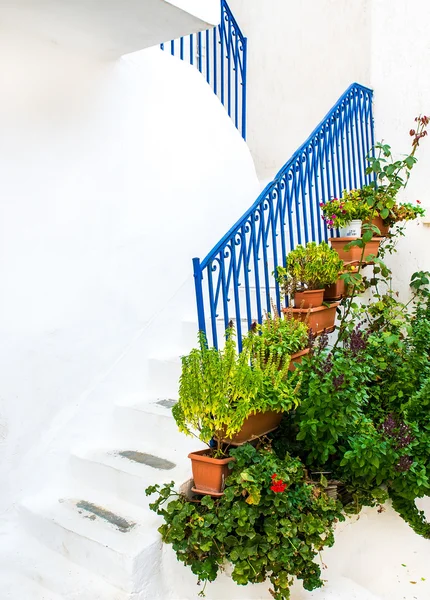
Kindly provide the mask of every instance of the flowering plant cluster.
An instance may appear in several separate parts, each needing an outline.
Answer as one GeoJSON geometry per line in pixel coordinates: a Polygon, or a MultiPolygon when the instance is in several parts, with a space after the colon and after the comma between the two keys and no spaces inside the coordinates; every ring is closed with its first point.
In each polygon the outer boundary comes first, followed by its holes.
{"type": "Polygon", "coordinates": [[[385,223],[391,225],[400,222],[404,222],[414,220],[425,215],[425,209],[421,205],[421,201],[417,200],[415,204],[409,203],[395,204],[390,211],[389,216],[385,219],[385,223]]]}
{"type": "Polygon", "coordinates": [[[334,198],[325,203],[320,204],[323,219],[329,228],[336,228],[343,227],[353,220],[358,220],[367,221],[371,216],[371,209],[363,199],[361,190],[356,189],[351,191],[344,190],[341,198],[334,198]]]}

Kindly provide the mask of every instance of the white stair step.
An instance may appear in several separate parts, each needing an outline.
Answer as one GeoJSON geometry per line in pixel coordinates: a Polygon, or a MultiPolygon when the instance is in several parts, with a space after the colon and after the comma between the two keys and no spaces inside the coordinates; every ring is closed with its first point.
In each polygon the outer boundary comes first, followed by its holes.
{"type": "MultiPolygon", "coordinates": [[[[60,554],[51,550],[41,544],[35,539],[24,533],[20,535],[19,544],[19,556],[14,557],[15,564],[22,574],[36,585],[42,586],[49,591],[49,600],[65,599],[70,600],[129,600],[130,594],[109,584],[98,576],[83,567],[77,565],[60,554]]],[[[14,600],[27,600],[27,596],[15,595],[10,598],[14,600]]],[[[28,596],[29,600],[33,596],[28,596]]]]}
{"type": "Polygon", "coordinates": [[[113,435],[121,440],[138,442],[139,447],[143,444],[156,442],[159,449],[157,455],[166,456],[175,454],[179,456],[187,456],[189,452],[205,447],[198,439],[180,433],[171,412],[171,407],[176,400],[167,397],[153,400],[149,402],[144,402],[133,396],[124,400],[115,407],[114,418],[114,430],[113,435]]]}
{"type": "Polygon", "coordinates": [[[84,449],[75,451],[71,457],[71,466],[73,475],[79,480],[94,486],[97,490],[105,492],[115,497],[140,506],[146,506],[154,500],[145,495],[145,490],[149,485],[174,481],[179,485],[191,477],[191,465],[186,453],[175,450],[171,450],[168,454],[157,449],[149,451],[148,445],[143,452],[141,443],[138,448],[132,444],[118,450],[84,449]]]}
{"type": "Polygon", "coordinates": [[[88,492],[76,497],[60,498],[52,493],[46,493],[27,499],[21,506],[21,513],[26,529],[46,546],[98,575],[119,589],[135,594],[140,591],[149,577],[157,577],[160,558],[161,540],[157,530],[159,519],[149,511],[96,494],[88,492]]]}
{"type": "Polygon", "coordinates": [[[1,600],[64,600],[64,597],[58,595],[24,576],[19,573],[9,573],[0,575],[0,596],[1,600]]]}
{"type": "Polygon", "coordinates": [[[176,355],[174,352],[168,356],[152,357],[148,359],[148,380],[146,388],[150,394],[154,392],[163,396],[173,396],[177,395],[179,387],[179,379],[181,372],[181,352],[179,349],[176,355]]]}

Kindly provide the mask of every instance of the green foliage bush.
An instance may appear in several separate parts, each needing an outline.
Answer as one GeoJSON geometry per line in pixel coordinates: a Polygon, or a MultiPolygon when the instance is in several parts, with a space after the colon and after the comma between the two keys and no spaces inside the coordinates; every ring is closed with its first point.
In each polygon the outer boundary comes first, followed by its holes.
{"type": "Polygon", "coordinates": [[[290,596],[290,588],[295,578],[302,580],[305,589],[312,590],[323,585],[320,566],[315,560],[320,550],[334,543],[333,529],[336,522],[344,519],[340,503],[328,497],[321,488],[308,481],[305,468],[300,460],[287,455],[280,458],[269,448],[259,450],[247,444],[230,452],[236,461],[230,463],[231,469],[222,498],[203,497],[200,503],[190,502],[185,496],[177,495],[173,489],[173,482],[161,488],[157,485],[148,488],[146,494],[158,493],[158,498],[149,506],[165,520],[159,530],[165,543],[171,544],[179,560],[188,565],[200,581],[213,581],[228,561],[233,565],[232,579],[238,584],[260,583],[270,579],[274,600],[287,600],[290,596]]]}

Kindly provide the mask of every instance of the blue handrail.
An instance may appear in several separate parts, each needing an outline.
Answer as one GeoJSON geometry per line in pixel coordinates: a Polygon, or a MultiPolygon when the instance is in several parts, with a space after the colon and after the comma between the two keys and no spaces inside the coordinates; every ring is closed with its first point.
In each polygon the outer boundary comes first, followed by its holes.
{"type": "Polygon", "coordinates": [[[175,40],[167,44],[160,44],[161,49],[169,49],[171,54],[196,66],[201,73],[205,76],[207,81],[221,101],[243,138],[246,139],[246,111],[247,97],[246,93],[247,81],[247,41],[231,11],[226,0],[221,0],[221,20],[219,25],[212,29],[175,40]]]}
{"type": "Polygon", "coordinates": [[[339,196],[344,189],[355,189],[371,182],[371,176],[365,173],[366,157],[374,145],[374,137],[372,103],[373,91],[354,82],[346,91],[308,138],[265,188],[255,202],[214,247],[202,261],[198,258],[193,259],[199,329],[207,334],[208,343],[216,347],[231,319],[235,322],[239,348],[242,335],[248,331],[254,321],[261,322],[265,311],[271,312],[273,301],[281,311],[281,296],[279,286],[273,275],[278,265],[285,265],[286,254],[300,243],[328,241],[328,233],[322,221],[320,203],[339,196]]]}

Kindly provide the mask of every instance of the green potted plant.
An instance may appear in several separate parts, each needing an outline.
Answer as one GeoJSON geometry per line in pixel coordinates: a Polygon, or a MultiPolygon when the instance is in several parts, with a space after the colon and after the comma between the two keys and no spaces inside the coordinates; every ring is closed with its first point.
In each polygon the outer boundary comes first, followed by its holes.
{"type": "Polygon", "coordinates": [[[224,349],[208,348],[203,333],[199,335],[199,346],[182,358],[182,371],[180,379],[179,398],[172,411],[180,432],[190,435],[196,435],[210,447],[206,450],[190,454],[196,491],[221,495],[230,460],[224,444],[240,444],[274,430],[281,420],[283,411],[287,411],[297,406],[297,377],[288,377],[289,360],[283,364],[273,351],[254,353],[251,336],[245,338],[241,354],[237,352],[233,329],[227,329],[224,349]],[[215,447],[210,446],[215,439],[215,447]]]}
{"type": "MultiPolygon", "coordinates": [[[[234,458],[223,497],[216,499],[206,496],[199,502],[192,501],[184,495],[174,493],[174,482],[163,487],[156,485],[148,487],[145,494],[158,494],[150,508],[164,519],[159,529],[164,543],[171,544],[179,561],[188,566],[201,582],[214,581],[227,563],[232,566],[232,580],[239,585],[270,582],[270,593],[275,600],[289,600],[291,587],[295,578],[302,580],[305,590],[312,590],[323,586],[319,552],[334,543],[334,527],[336,522],[344,520],[340,503],[328,496],[320,486],[308,483],[306,471],[301,461],[286,454],[280,459],[270,447],[257,449],[248,444],[231,451],[234,458]]],[[[200,594],[204,595],[205,587],[200,594]]]]}
{"type": "Polygon", "coordinates": [[[326,242],[320,243],[310,242],[305,246],[299,245],[286,256],[286,267],[277,267],[277,280],[286,296],[294,299],[295,307],[303,309],[314,308],[321,306],[323,302],[324,290],[325,286],[334,283],[338,278],[338,274],[344,264],[326,242]]]}
{"type": "Polygon", "coordinates": [[[272,314],[268,314],[261,324],[255,325],[251,331],[255,334],[253,344],[254,352],[263,354],[268,357],[273,353],[279,357],[282,365],[289,360],[289,370],[292,371],[295,367],[309,351],[309,330],[306,324],[294,319],[290,310],[283,318],[279,316],[276,306],[272,305],[272,314]]]}

